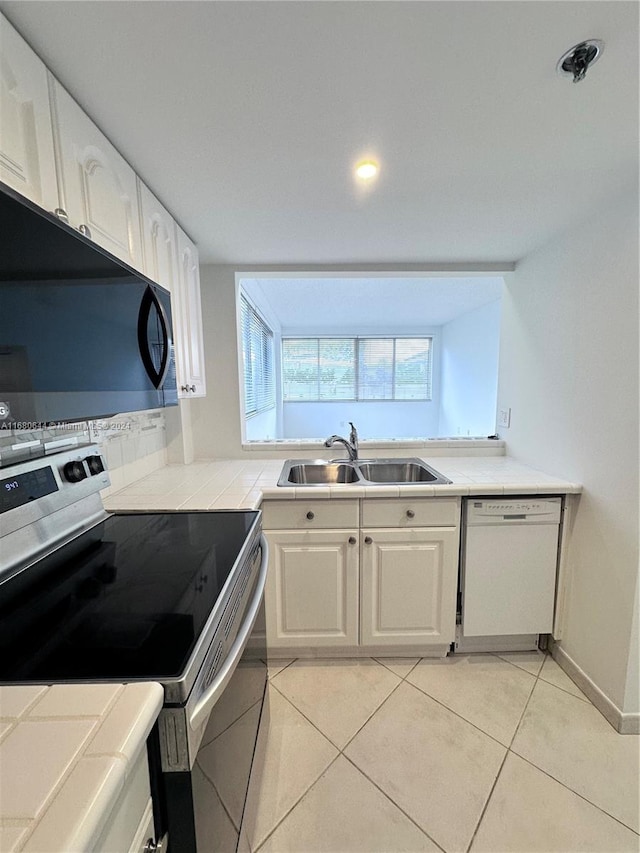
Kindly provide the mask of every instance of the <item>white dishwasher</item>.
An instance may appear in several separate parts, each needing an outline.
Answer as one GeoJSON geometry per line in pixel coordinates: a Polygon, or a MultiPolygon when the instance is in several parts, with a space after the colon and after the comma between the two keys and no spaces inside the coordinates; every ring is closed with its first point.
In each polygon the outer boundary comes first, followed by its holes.
{"type": "Polygon", "coordinates": [[[459,651],[482,650],[504,650],[510,648],[535,648],[539,635],[552,632],[562,497],[533,498],[468,498],[465,503],[461,582],[461,627],[456,644],[459,651]]]}

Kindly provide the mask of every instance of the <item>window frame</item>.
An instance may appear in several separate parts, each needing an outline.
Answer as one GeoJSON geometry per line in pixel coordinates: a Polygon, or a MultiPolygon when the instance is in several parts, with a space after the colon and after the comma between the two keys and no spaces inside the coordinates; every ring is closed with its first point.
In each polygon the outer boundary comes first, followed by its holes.
{"type": "Polygon", "coordinates": [[[363,403],[423,403],[434,402],[434,349],[436,336],[432,333],[425,334],[383,335],[282,335],[280,343],[281,377],[282,387],[282,403],[342,403],[346,402],[363,403]],[[353,364],[355,397],[324,398],[320,396],[320,344],[322,340],[353,342],[353,364]],[[285,362],[285,345],[287,341],[316,341],[318,348],[318,396],[312,399],[292,398],[286,397],[285,362]],[[397,356],[397,343],[401,340],[413,340],[428,341],[428,370],[426,396],[410,399],[396,397],[397,356]],[[360,351],[361,341],[392,341],[393,352],[391,364],[391,377],[392,397],[362,397],[360,391],[362,385],[360,369],[360,351]]]}

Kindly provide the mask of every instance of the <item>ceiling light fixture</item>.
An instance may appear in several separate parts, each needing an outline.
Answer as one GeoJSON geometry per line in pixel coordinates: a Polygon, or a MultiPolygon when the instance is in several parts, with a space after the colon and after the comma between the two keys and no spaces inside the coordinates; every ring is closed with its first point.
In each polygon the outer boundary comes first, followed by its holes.
{"type": "Polygon", "coordinates": [[[366,160],[360,162],[356,167],[356,175],[363,180],[370,180],[378,175],[379,168],[378,164],[372,160],[366,160]]]}
{"type": "Polygon", "coordinates": [[[557,62],[556,69],[559,74],[572,77],[574,83],[580,82],[584,78],[589,67],[599,59],[604,49],[604,41],[597,39],[590,39],[576,45],[564,53],[557,62]]]}

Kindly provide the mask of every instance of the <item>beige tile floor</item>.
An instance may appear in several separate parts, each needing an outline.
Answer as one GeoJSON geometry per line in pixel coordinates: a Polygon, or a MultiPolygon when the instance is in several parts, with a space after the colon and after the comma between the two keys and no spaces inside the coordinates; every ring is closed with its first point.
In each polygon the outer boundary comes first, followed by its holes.
{"type": "Polygon", "coordinates": [[[242,850],[259,853],[393,853],[440,850],[449,853],[507,853],[514,850],[541,853],[640,851],[639,820],[640,736],[619,736],[552,659],[540,653],[515,654],[455,656],[443,660],[415,659],[280,661],[270,664],[267,705],[244,818],[242,850]]]}

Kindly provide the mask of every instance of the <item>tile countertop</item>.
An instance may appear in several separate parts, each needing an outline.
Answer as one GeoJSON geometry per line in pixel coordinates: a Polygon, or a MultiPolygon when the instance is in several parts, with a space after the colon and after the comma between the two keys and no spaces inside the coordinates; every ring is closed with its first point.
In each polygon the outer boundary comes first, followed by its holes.
{"type": "Polygon", "coordinates": [[[507,495],[580,493],[582,485],[554,477],[504,456],[457,456],[419,457],[452,481],[451,485],[416,484],[399,486],[378,485],[366,486],[349,484],[326,487],[278,487],[277,483],[286,457],[278,459],[227,460],[198,461],[188,465],[169,465],[119,491],[106,490],[102,493],[106,510],[189,510],[258,508],[263,499],[313,499],[332,498],[458,495],[507,495]]]}
{"type": "Polygon", "coordinates": [[[0,686],[0,850],[4,853],[45,853],[89,849],[103,828],[162,706],[164,689],[156,683],[37,686],[0,686]]]}

